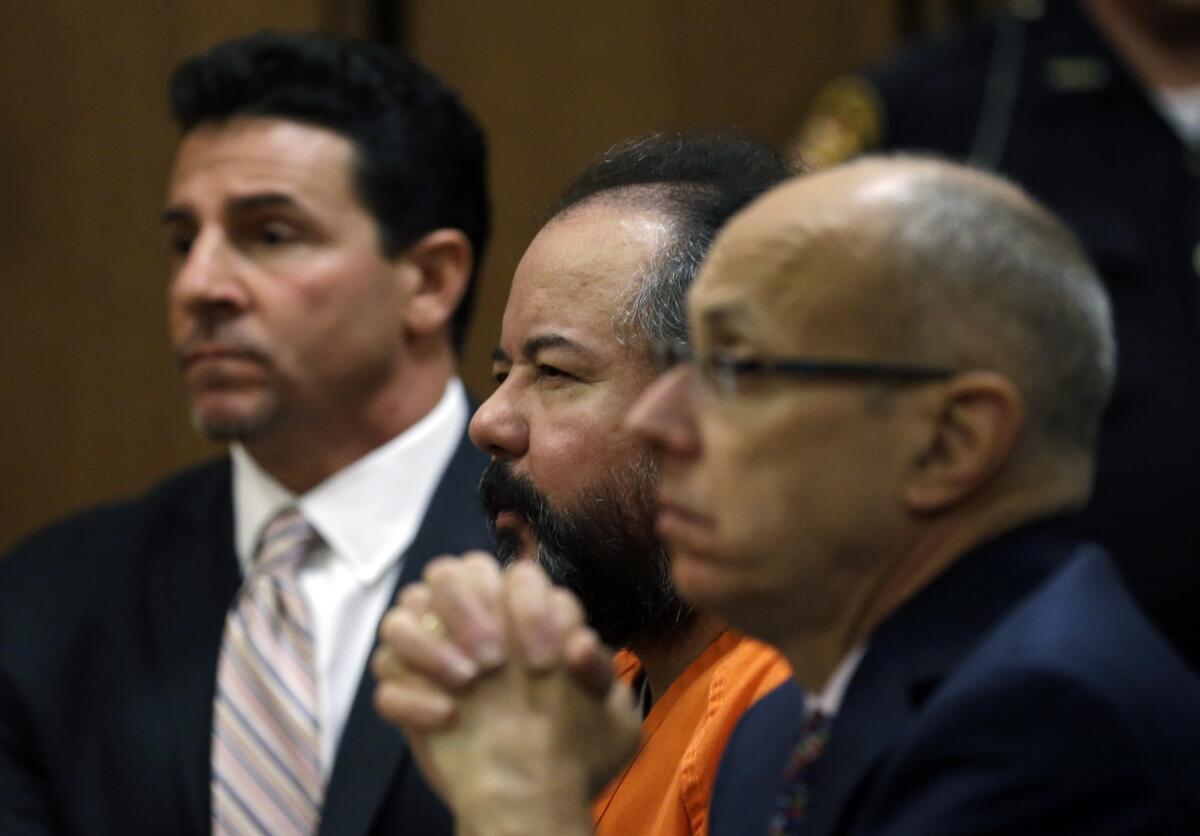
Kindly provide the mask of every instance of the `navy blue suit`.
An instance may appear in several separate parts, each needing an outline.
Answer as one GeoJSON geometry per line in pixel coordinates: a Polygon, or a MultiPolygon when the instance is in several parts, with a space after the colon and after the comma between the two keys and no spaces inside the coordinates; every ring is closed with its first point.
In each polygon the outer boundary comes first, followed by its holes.
{"type": "MultiPolygon", "coordinates": [[[[32,834],[205,834],[210,832],[210,738],[217,662],[227,610],[242,581],[234,550],[230,464],[226,459],[178,474],[137,501],[86,512],[49,528],[0,562],[0,833],[9,836],[32,834]]],[[[341,740],[327,789],[321,829],[322,834],[451,834],[449,814],[426,786],[400,734],[378,717],[372,706],[374,678],[365,670],[341,740]]],[[[406,557],[399,584],[414,580],[433,556],[491,546],[476,490],[486,459],[464,436],[436,490],[428,512],[406,557]]]]}
{"type": "MultiPolygon", "coordinates": [[[[878,628],[846,692],[826,749],[814,771],[805,836],[928,836],[932,834],[1193,834],[1200,831],[1200,683],[1132,601],[1110,559],[1098,547],[1077,545],[1045,525],[1010,534],[965,557],[878,628]]],[[[713,792],[711,836],[763,835],[791,743],[795,740],[802,700],[798,687],[788,684],[748,711],[728,746],[713,792]]]]}

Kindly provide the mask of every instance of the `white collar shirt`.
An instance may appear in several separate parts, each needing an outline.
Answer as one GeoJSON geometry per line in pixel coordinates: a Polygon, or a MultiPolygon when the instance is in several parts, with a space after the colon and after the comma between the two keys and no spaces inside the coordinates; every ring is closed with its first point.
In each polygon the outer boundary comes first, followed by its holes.
{"type": "Polygon", "coordinates": [[[810,694],[805,698],[804,709],[806,719],[817,711],[831,719],[837,716],[847,689],[860,664],[866,649],[866,645],[860,645],[845,656],[828,679],[821,691],[810,694]]]}
{"type": "Polygon", "coordinates": [[[1187,146],[1200,147],[1200,84],[1179,88],[1160,88],[1154,91],[1152,97],[1160,112],[1187,146]]]}
{"type": "Polygon", "coordinates": [[[310,610],[319,689],[320,745],[322,766],[327,779],[331,773],[335,755],[382,617],[402,569],[405,551],[412,545],[442,475],[460,441],[468,416],[467,396],[460,381],[453,378],[436,407],[406,431],[297,497],[262,469],[240,445],[232,446],[235,547],[243,577],[249,572],[260,535],[270,520],[283,508],[295,504],[323,541],[300,569],[297,582],[310,610]]]}

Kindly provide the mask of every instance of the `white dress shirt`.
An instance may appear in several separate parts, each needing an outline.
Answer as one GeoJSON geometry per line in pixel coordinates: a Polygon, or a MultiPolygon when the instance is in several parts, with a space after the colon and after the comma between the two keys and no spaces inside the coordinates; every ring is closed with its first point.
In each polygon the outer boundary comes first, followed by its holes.
{"type": "Polygon", "coordinates": [[[1183,88],[1163,88],[1153,91],[1153,98],[1162,114],[1188,146],[1200,146],[1200,84],[1183,88]]]}
{"type": "Polygon", "coordinates": [[[813,713],[818,711],[827,717],[834,718],[838,713],[846,691],[862,659],[866,649],[866,645],[860,645],[845,656],[828,679],[820,692],[810,694],[806,696],[803,709],[806,719],[813,713]]]}
{"type": "Polygon", "coordinates": [[[377,627],[401,572],[404,554],[416,536],[436,487],[461,438],[469,414],[465,391],[459,379],[453,379],[435,408],[408,430],[298,497],[261,469],[240,444],[232,446],[235,547],[244,577],[249,572],[263,527],[283,508],[294,503],[324,541],[299,571],[298,583],[310,609],[320,701],[320,743],[322,767],[328,779],[342,733],[375,638],[377,627]]]}

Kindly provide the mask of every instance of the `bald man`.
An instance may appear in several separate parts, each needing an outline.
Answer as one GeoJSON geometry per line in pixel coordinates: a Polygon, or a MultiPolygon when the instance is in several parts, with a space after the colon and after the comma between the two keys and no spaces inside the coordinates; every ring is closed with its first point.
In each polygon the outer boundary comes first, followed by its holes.
{"type": "Polygon", "coordinates": [[[693,602],[784,651],[809,698],[781,691],[745,720],[728,748],[713,800],[712,834],[1193,833],[1200,810],[1200,686],[1126,593],[1107,554],[1070,538],[1063,520],[1089,498],[1098,425],[1113,382],[1115,349],[1109,307],[1097,275],[1062,224],[1017,188],[992,176],[931,160],[869,159],[776,189],[733,220],[711,253],[688,301],[698,361],[668,372],[645,396],[630,419],[664,460],[659,529],[669,543],[677,587],[693,602]]]}
{"type": "MultiPolygon", "coordinates": [[[[796,682],[751,709],[731,741],[713,797],[712,834],[773,834],[1192,833],[1200,810],[1200,685],[1133,603],[1104,551],[1072,540],[1060,523],[1089,496],[1098,423],[1112,386],[1115,348],[1107,296],[1073,238],[1055,218],[1006,181],[960,167],[924,159],[869,159],[779,186],[735,217],[717,239],[689,296],[694,356],[669,345],[660,354],[680,361],[648,389],[627,419],[662,459],[658,529],[669,545],[676,587],[693,604],[778,647],[792,664],[796,682]]],[[[509,744],[493,735],[470,772],[453,779],[472,786],[473,820],[502,822],[514,806],[537,833],[579,832],[583,800],[628,726],[623,697],[599,675],[597,646],[532,566],[503,579],[464,578],[461,603],[504,608],[518,655],[528,635],[557,635],[562,664],[548,672],[482,683],[509,744]],[[555,766],[554,793],[511,792],[495,779],[551,758],[555,766]],[[577,672],[570,699],[546,696],[564,681],[566,668],[577,672]]],[[[466,723],[430,734],[440,744],[483,733],[486,723],[466,723]]]]}

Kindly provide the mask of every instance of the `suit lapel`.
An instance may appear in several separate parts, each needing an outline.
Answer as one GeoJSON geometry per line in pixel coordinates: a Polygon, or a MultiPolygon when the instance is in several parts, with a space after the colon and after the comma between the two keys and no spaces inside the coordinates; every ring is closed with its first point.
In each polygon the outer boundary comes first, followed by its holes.
{"type": "Polygon", "coordinates": [[[1070,541],[1059,534],[1056,520],[1004,536],[966,556],[887,620],[872,636],[869,647],[847,691],[830,736],[829,745],[814,776],[813,804],[803,832],[808,836],[845,832],[847,823],[870,790],[871,781],[943,679],[959,665],[974,646],[1022,599],[1060,568],[1071,549],[1070,541]]]}
{"type": "MultiPolygon", "coordinates": [[[[369,669],[363,672],[338,750],[333,771],[326,792],[320,833],[334,836],[367,833],[394,781],[407,748],[401,734],[379,717],[372,704],[376,682],[369,669]]],[[[404,565],[393,596],[405,584],[420,578],[426,564],[434,557],[477,549],[490,549],[490,537],[477,495],[478,481],[489,458],[473,447],[464,433],[459,445],[434,494],[422,525],[406,554],[404,565]]]]}
{"type": "Polygon", "coordinates": [[[233,546],[233,526],[229,462],[224,462],[201,474],[201,483],[182,498],[176,513],[161,515],[146,542],[152,643],[158,663],[173,743],[176,766],[181,772],[188,817],[194,832],[201,834],[211,831],[210,798],[211,717],[216,668],[227,608],[241,581],[233,546]]]}

